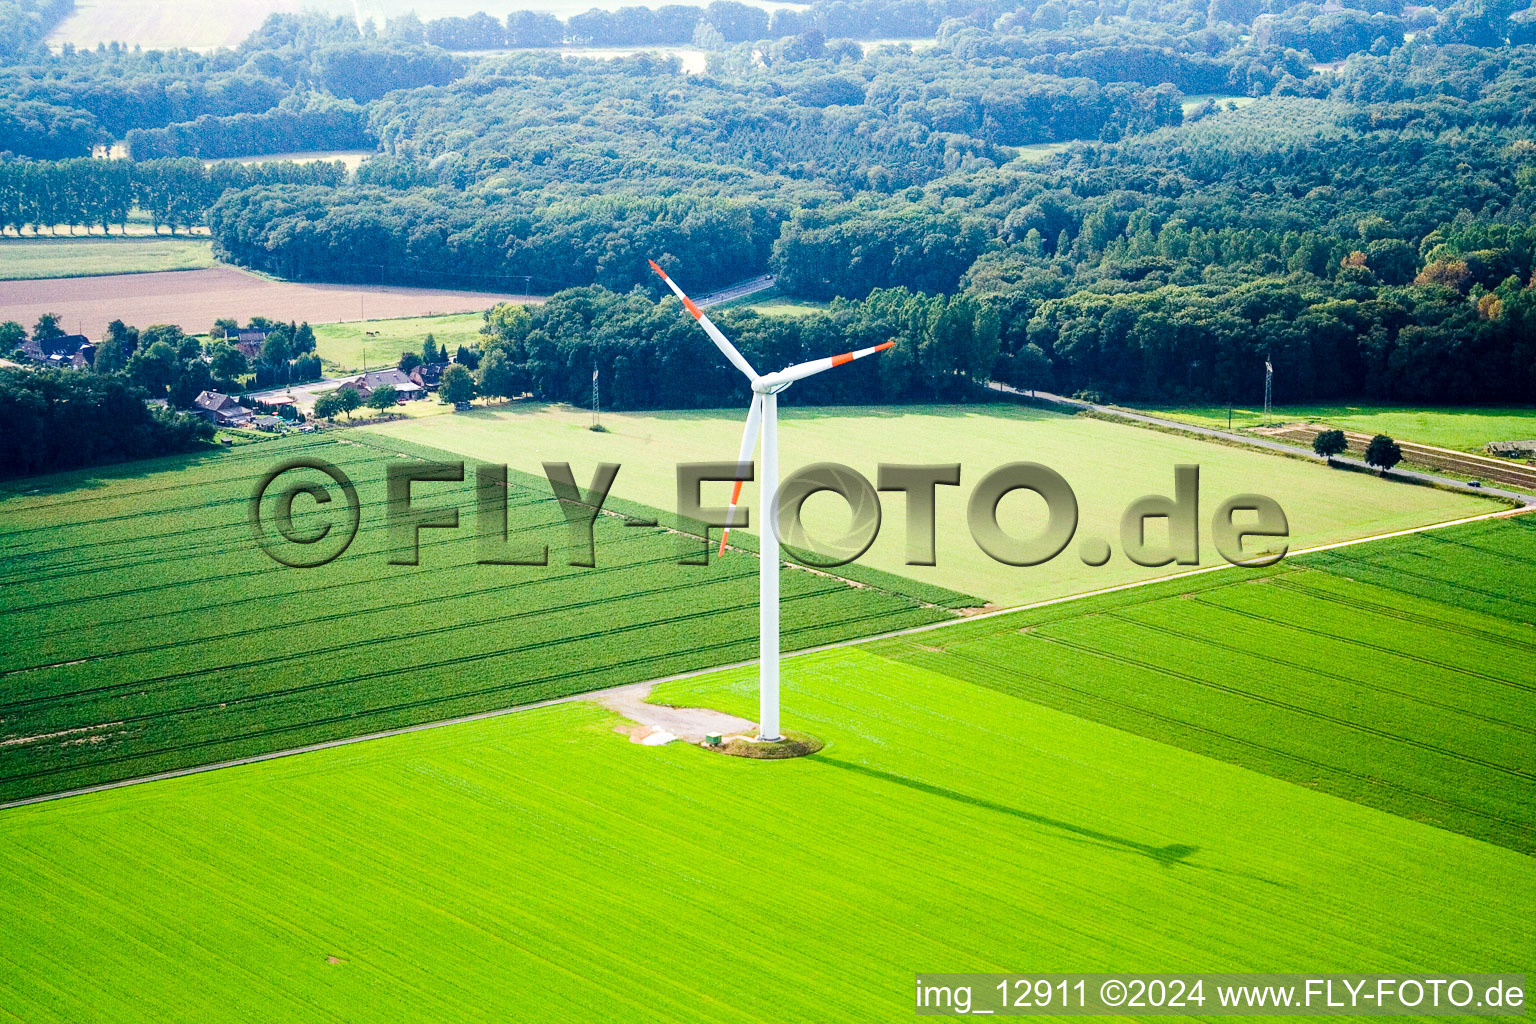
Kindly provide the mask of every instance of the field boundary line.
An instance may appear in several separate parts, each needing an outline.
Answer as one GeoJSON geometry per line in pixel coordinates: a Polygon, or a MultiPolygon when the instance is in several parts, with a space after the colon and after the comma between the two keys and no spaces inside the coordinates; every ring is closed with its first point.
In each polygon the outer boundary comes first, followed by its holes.
{"type": "MultiPolygon", "coordinates": [[[[30,797],[0,803],[3,810],[225,769],[444,727],[481,721],[581,701],[595,701],[603,695],[639,685],[653,686],[756,665],[759,660],[754,658],[651,679],[636,681],[535,702],[294,747],[30,797]]],[[[878,634],[844,640],[782,654],[785,660],[954,626],[1007,615],[1236,568],[1233,563],[1222,563],[1069,595],[974,614],[878,634]]],[[[1536,508],[1525,506],[1324,544],[1288,552],[1286,557],[1311,554],[1485,521],[1536,513],[1536,508]]]]}

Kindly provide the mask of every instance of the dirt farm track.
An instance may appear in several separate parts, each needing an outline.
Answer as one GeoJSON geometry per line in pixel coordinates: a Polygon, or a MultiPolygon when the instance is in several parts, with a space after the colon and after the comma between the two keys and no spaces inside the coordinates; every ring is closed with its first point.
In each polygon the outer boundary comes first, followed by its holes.
{"type": "Polygon", "coordinates": [[[219,317],[232,317],[243,323],[256,314],[276,319],[322,323],[477,311],[518,297],[493,293],[384,286],[317,284],[275,281],[229,267],[199,270],[0,282],[0,321],[15,320],[29,329],[44,312],[58,313],[65,330],[95,339],[104,334],[107,324],[116,318],[139,328],[159,323],[177,324],[190,333],[205,333],[219,317]]]}

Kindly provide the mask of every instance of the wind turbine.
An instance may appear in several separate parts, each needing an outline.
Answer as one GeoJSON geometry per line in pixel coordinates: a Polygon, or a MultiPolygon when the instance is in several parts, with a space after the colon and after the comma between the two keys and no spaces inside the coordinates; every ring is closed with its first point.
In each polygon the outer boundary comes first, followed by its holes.
{"type": "MultiPolygon", "coordinates": [[[[678,297],[730,363],[746,376],[753,392],[737,464],[749,462],[761,432],[762,446],[761,504],[765,526],[761,529],[760,578],[760,740],[769,741],[779,740],[779,544],[775,519],[778,484],[777,396],[794,382],[895,346],[893,341],[843,354],[800,363],[766,375],[759,375],[723,333],[653,260],[648,264],[678,297]]],[[[743,484],[738,480],[734,488],[718,552],[722,557],[743,484]]]]}

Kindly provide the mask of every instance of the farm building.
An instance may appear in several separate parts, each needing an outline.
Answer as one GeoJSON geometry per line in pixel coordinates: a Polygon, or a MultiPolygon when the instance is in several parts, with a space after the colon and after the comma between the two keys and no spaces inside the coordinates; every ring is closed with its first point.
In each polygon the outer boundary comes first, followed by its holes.
{"type": "Polygon", "coordinates": [[[433,363],[419,365],[410,371],[410,379],[429,392],[434,392],[438,389],[442,372],[449,364],[445,362],[433,363]]]}
{"type": "Polygon", "coordinates": [[[236,332],[233,340],[236,348],[249,360],[257,359],[269,332],[263,329],[243,329],[236,332]]]}
{"type": "Polygon", "coordinates": [[[86,336],[78,334],[68,334],[44,341],[29,339],[21,345],[21,354],[29,360],[57,367],[89,365],[94,358],[95,347],[86,336]]]}
{"type": "Polygon", "coordinates": [[[1536,440],[1515,440],[1507,441],[1490,442],[1485,447],[1485,451],[1490,455],[1507,458],[1536,458],[1536,440]]]}
{"type": "Polygon", "coordinates": [[[275,432],[281,429],[285,425],[285,421],[280,417],[273,415],[259,415],[252,418],[252,425],[260,430],[268,432],[275,432]]]}
{"type": "Polygon", "coordinates": [[[401,400],[418,400],[426,397],[427,389],[407,374],[399,369],[389,369],[367,372],[347,382],[343,386],[351,385],[365,401],[374,389],[385,386],[394,386],[401,400]]]}
{"type": "Polygon", "coordinates": [[[253,416],[250,410],[242,406],[231,396],[212,391],[203,391],[194,400],[194,410],[217,426],[246,426],[251,424],[253,416]]]}

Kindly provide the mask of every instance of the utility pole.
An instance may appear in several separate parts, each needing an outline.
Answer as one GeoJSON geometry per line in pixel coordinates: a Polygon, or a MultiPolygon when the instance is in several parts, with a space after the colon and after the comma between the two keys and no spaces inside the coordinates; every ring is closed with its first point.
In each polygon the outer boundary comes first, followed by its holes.
{"type": "Polygon", "coordinates": [[[594,361],[592,377],[592,429],[598,429],[600,422],[599,369],[594,361]]]}
{"type": "Polygon", "coordinates": [[[1232,428],[1233,412],[1233,406],[1231,401],[1229,398],[1228,427],[1228,431],[1230,432],[1232,428]]]}
{"type": "Polygon", "coordinates": [[[531,299],[531,275],[523,275],[525,286],[523,295],[524,299],[531,299]]]}
{"type": "Polygon", "coordinates": [[[1267,426],[1271,417],[1272,407],[1271,399],[1272,393],[1272,383],[1273,369],[1270,357],[1266,355],[1266,369],[1264,403],[1264,421],[1267,426]]]}

